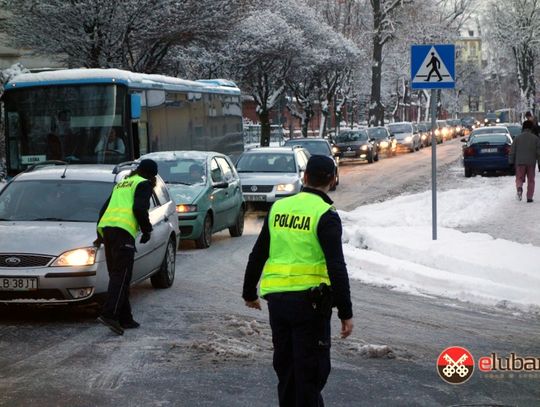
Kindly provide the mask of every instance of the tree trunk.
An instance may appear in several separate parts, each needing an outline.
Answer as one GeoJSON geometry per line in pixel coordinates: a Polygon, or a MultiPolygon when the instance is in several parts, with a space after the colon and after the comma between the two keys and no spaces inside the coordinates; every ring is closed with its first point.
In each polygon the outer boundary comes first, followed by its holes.
{"type": "Polygon", "coordinates": [[[271,128],[270,124],[269,111],[265,109],[259,108],[258,113],[259,120],[261,125],[260,144],[261,147],[268,147],[270,143],[271,128]]]}
{"type": "Polygon", "coordinates": [[[381,22],[382,16],[380,0],[373,0],[372,2],[374,23],[373,48],[372,68],[371,89],[371,93],[369,113],[369,124],[373,126],[384,126],[384,107],[381,102],[381,82],[382,78],[381,74],[382,70],[382,54],[383,46],[381,43],[381,22]]]}

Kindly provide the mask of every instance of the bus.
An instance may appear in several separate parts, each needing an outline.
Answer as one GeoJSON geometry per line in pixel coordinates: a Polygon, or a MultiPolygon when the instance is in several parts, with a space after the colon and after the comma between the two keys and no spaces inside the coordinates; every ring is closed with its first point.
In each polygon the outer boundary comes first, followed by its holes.
{"type": "Polygon", "coordinates": [[[190,81],[172,77],[136,73],[115,69],[71,69],[19,75],[5,85],[5,91],[2,97],[4,108],[7,175],[12,176],[34,164],[51,160],[59,160],[71,163],[84,164],[101,163],[114,164],[135,159],[149,152],[172,150],[192,150],[215,151],[234,157],[243,152],[241,94],[234,82],[222,79],[190,81]]]}

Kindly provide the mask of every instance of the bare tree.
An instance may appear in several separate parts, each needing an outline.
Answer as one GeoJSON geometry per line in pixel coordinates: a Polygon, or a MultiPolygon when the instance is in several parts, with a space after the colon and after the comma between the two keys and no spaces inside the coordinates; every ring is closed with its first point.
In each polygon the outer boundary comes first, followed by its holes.
{"type": "Polygon", "coordinates": [[[512,51],[517,73],[517,79],[521,95],[522,103],[525,108],[535,110],[536,106],[535,101],[536,90],[535,69],[539,54],[540,34],[540,2],[536,0],[497,0],[490,3],[491,12],[487,17],[488,35],[495,46],[504,47],[512,51]]]}
{"type": "Polygon", "coordinates": [[[173,46],[197,43],[205,44],[222,37],[239,18],[249,0],[124,0],[120,1],[98,0],[23,0],[11,1],[3,0],[7,5],[7,10],[14,16],[8,20],[8,31],[18,46],[32,48],[39,53],[60,55],[68,67],[114,67],[149,73],[157,71],[173,46]]]}

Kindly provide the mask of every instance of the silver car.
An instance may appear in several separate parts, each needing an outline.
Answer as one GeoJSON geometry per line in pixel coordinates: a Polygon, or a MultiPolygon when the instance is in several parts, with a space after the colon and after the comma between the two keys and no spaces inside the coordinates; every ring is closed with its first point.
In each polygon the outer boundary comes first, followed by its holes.
{"type": "Polygon", "coordinates": [[[300,191],[303,184],[303,176],[310,154],[302,147],[262,147],[252,149],[245,152],[240,156],[236,164],[237,171],[240,176],[244,198],[246,202],[253,202],[272,203],[281,198],[294,195],[300,191]]]}
{"type": "Polygon", "coordinates": [[[411,152],[418,151],[421,145],[421,138],[418,132],[415,132],[413,126],[411,122],[398,122],[394,123],[391,123],[387,125],[390,134],[394,136],[397,142],[397,146],[398,150],[402,149],[406,149],[411,152]]]}
{"type": "MultiPolygon", "coordinates": [[[[39,165],[24,172],[12,179],[0,194],[0,302],[74,303],[88,300],[107,291],[108,275],[103,246],[97,250],[93,245],[96,235],[96,224],[100,209],[109,196],[115,183],[127,175],[128,171],[109,165],[39,165]]],[[[149,214],[153,229],[151,240],[145,244],[140,244],[140,234],[136,240],[137,250],[134,263],[132,285],[149,277],[154,287],[161,288],[170,287],[174,280],[176,248],[179,236],[178,219],[175,213],[175,207],[162,180],[158,178],[151,201],[149,214]]]]}

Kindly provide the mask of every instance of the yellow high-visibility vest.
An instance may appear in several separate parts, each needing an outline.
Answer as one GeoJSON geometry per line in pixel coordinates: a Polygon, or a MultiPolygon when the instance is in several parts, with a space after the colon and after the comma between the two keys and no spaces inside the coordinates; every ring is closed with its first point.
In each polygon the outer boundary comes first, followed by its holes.
{"type": "Polygon", "coordinates": [[[269,257],[264,266],[259,290],[261,296],[272,293],[306,290],[324,283],[330,285],[325,258],[317,236],[317,229],[320,217],[332,207],[318,195],[306,192],[302,192],[296,195],[275,202],[270,211],[268,221],[270,236],[270,242],[269,257]]]}
{"type": "Polygon", "coordinates": [[[139,225],[133,213],[134,197],[137,186],[142,182],[147,180],[139,175],[135,175],[126,178],[115,185],[110,201],[106,210],[97,226],[98,232],[103,237],[102,231],[104,227],[116,227],[124,229],[135,238],[139,229],[139,225]]]}

